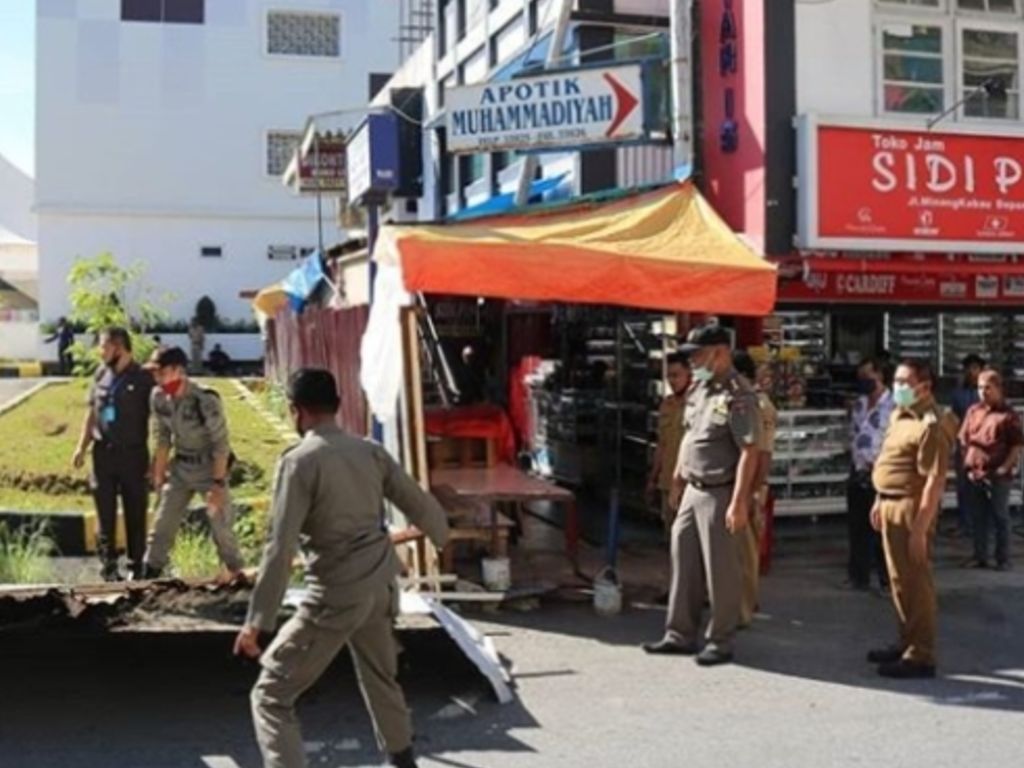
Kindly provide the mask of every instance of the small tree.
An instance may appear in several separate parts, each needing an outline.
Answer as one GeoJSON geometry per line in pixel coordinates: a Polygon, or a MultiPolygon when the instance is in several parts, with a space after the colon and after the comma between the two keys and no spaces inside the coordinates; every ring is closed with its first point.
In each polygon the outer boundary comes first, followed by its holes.
{"type": "Polygon", "coordinates": [[[216,306],[213,300],[207,296],[203,296],[197,303],[195,309],[195,317],[197,321],[204,329],[208,333],[214,333],[218,328],[220,323],[217,314],[216,306]]]}
{"type": "Polygon", "coordinates": [[[76,374],[89,375],[100,363],[98,351],[92,341],[101,331],[110,326],[123,326],[131,332],[134,354],[139,359],[147,359],[156,346],[145,331],[167,318],[166,306],[173,299],[169,293],[157,294],[145,281],[146,264],[138,261],[127,267],[120,266],[111,253],[105,252],[95,257],[76,259],[67,278],[70,287],[71,321],[84,327],[89,343],[78,340],[72,350],[76,365],[76,374]]]}

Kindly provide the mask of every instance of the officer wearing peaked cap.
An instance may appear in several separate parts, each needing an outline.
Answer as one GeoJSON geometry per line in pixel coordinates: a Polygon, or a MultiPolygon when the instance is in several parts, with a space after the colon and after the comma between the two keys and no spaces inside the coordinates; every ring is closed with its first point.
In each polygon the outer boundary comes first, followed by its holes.
{"type": "Polygon", "coordinates": [[[693,379],[684,414],[685,430],[675,474],[686,485],[672,532],[672,576],[665,634],[660,641],[643,645],[646,652],[656,654],[697,655],[697,662],[705,667],[732,661],[733,639],[739,619],[741,600],[741,566],[734,535],[743,531],[749,519],[757,467],[761,426],[754,389],[734,369],[730,350],[731,338],[726,330],[716,325],[708,325],[692,330],[682,351],[689,352],[693,379]],[[711,606],[711,619],[706,631],[706,645],[701,651],[698,644],[706,584],[711,606]]]}
{"type": "Polygon", "coordinates": [[[190,380],[187,374],[188,358],[180,348],[172,347],[160,352],[155,361],[157,388],[153,390],[151,407],[156,426],[157,442],[153,471],[154,485],[161,494],[155,522],[146,552],[144,574],[150,578],[158,577],[166,565],[177,533],[187,514],[189,503],[197,492],[205,497],[211,532],[220,558],[232,577],[240,572],[244,564],[233,529],[233,513],[228,485],[228,473],[231,456],[228,429],[220,396],[214,391],[200,386],[190,380]]]}

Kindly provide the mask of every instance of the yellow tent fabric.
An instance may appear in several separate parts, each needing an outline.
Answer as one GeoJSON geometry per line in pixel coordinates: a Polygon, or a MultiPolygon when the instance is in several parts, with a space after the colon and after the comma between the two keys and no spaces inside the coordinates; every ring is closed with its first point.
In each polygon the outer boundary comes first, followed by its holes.
{"type": "Polygon", "coordinates": [[[585,203],[447,225],[383,226],[373,258],[400,267],[406,290],[498,298],[608,304],[668,311],[762,316],[771,312],[776,301],[776,268],[759,256],[729,228],[689,181],[603,203],[585,203]]]}

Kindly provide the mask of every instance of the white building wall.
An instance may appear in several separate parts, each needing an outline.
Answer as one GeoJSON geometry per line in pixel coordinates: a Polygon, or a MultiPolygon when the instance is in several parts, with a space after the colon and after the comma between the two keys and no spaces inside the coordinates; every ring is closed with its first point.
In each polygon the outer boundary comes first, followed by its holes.
{"type": "MultiPolygon", "coordinates": [[[[398,3],[357,0],[206,0],[203,25],[120,21],[120,0],[64,0],[37,4],[37,205],[39,228],[42,319],[52,319],[67,310],[65,277],[72,259],[110,249],[122,263],[146,259],[151,283],[176,295],[171,311],[176,320],[187,318],[201,295],[213,297],[223,317],[251,317],[248,301],[238,295],[281,278],[294,264],[269,261],[266,248],[272,245],[317,245],[313,199],[296,198],[266,171],[266,133],[271,130],[300,130],[309,114],[366,104],[370,72],[392,72],[398,64],[397,33],[398,3]],[[266,52],[266,15],[270,9],[340,14],[340,58],[270,56],[266,52]],[[200,245],[221,245],[225,255],[220,259],[200,259],[200,245]]],[[[326,243],[338,238],[330,204],[324,205],[326,243]]]]}
{"type": "Polygon", "coordinates": [[[869,116],[874,114],[874,40],[872,24],[873,0],[834,0],[826,3],[796,3],[797,77],[797,113],[814,112],[833,115],[869,116]]]}

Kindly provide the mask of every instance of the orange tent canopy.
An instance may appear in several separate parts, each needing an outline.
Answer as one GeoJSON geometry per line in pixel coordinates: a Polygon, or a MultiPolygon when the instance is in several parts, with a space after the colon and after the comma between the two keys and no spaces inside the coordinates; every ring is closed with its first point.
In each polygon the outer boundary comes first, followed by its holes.
{"type": "Polygon", "coordinates": [[[383,226],[373,258],[400,267],[407,291],[528,300],[606,304],[667,311],[762,316],[774,309],[777,283],[775,266],[762,259],[729,228],[689,181],[600,203],[580,203],[448,225],[383,226]]]}

